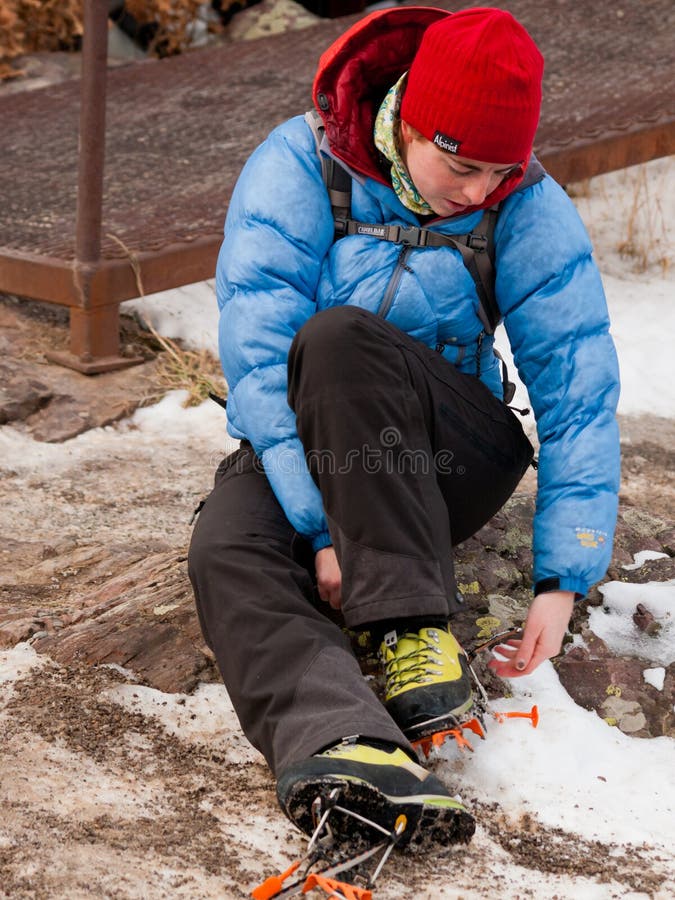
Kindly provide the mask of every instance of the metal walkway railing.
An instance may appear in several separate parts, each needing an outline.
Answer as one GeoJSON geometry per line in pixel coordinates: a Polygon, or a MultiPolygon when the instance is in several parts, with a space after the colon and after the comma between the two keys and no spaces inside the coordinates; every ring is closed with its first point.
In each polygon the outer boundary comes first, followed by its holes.
{"type": "MultiPolygon", "coordinates": [[[[311,83],[319,55],[357,16],[318,23],[316,27],[198,51],[163,61],[145,61],[109,71],[105,72],[105,0],[87,0],[83,79],[0,98],[0,291],[70,307],[70,351],[57,360],[89,374],[131,363],[119,355],[119,303],[140,294],[162,290],[213,276],[229,196],[243,161],[274,125],[311,106],[311,83]],[[78,157],[78,122],[83,130],[78,157]]],[[[573,3],[515,0],[499,4],[513,12],[530,30],[546,56],[545,99],[535,149],[544,166],[563,184],[675,152],[675,56],[672,51],[675,11],[672,0],[617,5],[613,0],[579,0],[573,3]]],[[[453,10],[466,4],[447,1],[427,4],[453,10]]]]}

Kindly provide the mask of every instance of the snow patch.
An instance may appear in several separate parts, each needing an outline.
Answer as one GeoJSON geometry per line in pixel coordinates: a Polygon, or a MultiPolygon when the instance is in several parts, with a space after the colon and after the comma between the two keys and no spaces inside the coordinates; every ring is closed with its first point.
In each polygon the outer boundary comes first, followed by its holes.
{"type": "Polygon", "coordinates": [[[646,669],[642,672],[645,682],[656,688],[657,690],[662,691],[664,687],[666,671],[664,667],[658,667],[654,668],[646,669]]]}
{"type": "Polygon", "coordinates": [[[456,748],[446,745],[441,750],[440,775],[451,789],[460,784],[463,790],[471,789],[479,800],[490,802],[497,798],[502,810],[516,821],[525,812],[536,815],[543,824],[602,841],[641,843],[645,841],[667,848],[675,846],[675,795],[666,786],[672,783],[672,773],[675,769],[675,740],[665,737],[639,741],[608,725],[593,712],[578,707],[563,688],[550,661],[528,676],[511,680],[512,698],[494,702],[495,711],[529,711],[534,701],[539,709],[539,725],[535,730],[527,720],[507,720],[502,726],[489,720],[487,741],[472,740],[475,752],[459,757],[456,748]]]}
{"type": "Polygon", "coordinates": [[[0,799],[9,794],[13,803],[58,813],[61,817],[75,816],[80,819],[94,820],[105,814],[113,814],[117,818],[135,819],[140,815],[149,813],[158,814],[165,809],[162,785],[141,782],[134,772],[110,772],[83,753],[69,750],[59,742],[51,745],[35,734],[28,742],[24,736],[10,738],[3,751],[5,759],[12,758],[11,779],[0,779],[0,799]]]}
{"type": "Polygon", "coordinates": [[[642,567],[645,562],[662,558],[668,558],[668,554],[660,552],[647,550],[637,552],[633,557],[635,561],[631,564],[625,564],[621,566],[625,570],[636,570],[642,567]]]}
{"type": "Polygon", "coordinates": [[[603,606],[589,609],[589,628],[605,642],[610,650],[618,655],[638,657],[662,666],[668,666],[675,661],[675,623],[673,617],[675,606],[675,579],[665,582],[650,582],[643,584],[630,584],[619,582],[610,582],[598,587],[604,598],[603,606]],[[638,604],[643,604],[654,616],[660,627],[658,634],[650,635],[639,630],[631,618],[638,604]]]}
{"type": "Polygon", "coordinates": [[[211,456],[214,470],[222,457],[237,447],[239,443],[226,433],[227,421],[225,411],[215,402],[208,400],[196,407],[182,408],[188,392],[178,390],[169,392],[155,405],[138,409],[130,418],[110,426],[93,429],[62,443],[48,443],[40,442],[8,425],[0,427],[0,469],[36,476],[67,472],[91,461],[98,464],[102,455],[137,458],[147,456],[149,465],[156,455],[158,440],[169,443],[197,441],[201,452],[211,456]]]}
{"type": "Polygon", "coordinates": [[[168,441],[174,441],[193,435],[199,435],[201,440],[220,442],[224,453],[235,448],[239,442],[228,436],[225,429],[227,423],[225,411],[216,403],[210,399],[197,406],[185,408],[184,404],[188,396],[188,392],[184,390],[175,390],[168,393],[155,405],[137,409],[128,421],[120,425],[120,432],[127,434],[137,429],[144,437],[161,437],[168,441]]]}
{"type": "Polygon", "coordinates": [[[251,746],[242,735],[238,721],[225,687],[220,684],[201,684],[192,695],[170,694],[145,686],[121,684],[106,690],[102,696],[111,701],[120,704],[131,712],[141,714],[159,721],[166,731],[189,743],[204,745],[226,756],[228,763],[243,763],[262,762],[262,757],[251,746]]]}
{"type": "Polygon", "coordinates": [[[120,305],[123,313],[136,313],[164,337],[181,340],[188,349],[206,349],[218,358],[218,326],[219,314],[215,291],[215,280],[211,280],[195,283],[124,302],[120,305]]]}
{"type": "Polygon", "coordinates": [[[618,355],[621,378],[621,392],[618,408],[619,414],[634,415],[645,413],[656,416],[671,417],[675,415],[675,392],[673,388],[671,350],[669,343],[665,336],[675,334],[675,304],[673,300],[675,287],[672,280],[654,278],[633,282],[603,273],[603,279],[610,313],[611,329],[618,355]]]}
{"type": "Polygon", "coordinates": [[[45,661],[45,657],[40,657],[29,643],[23,642],[16,645],[11,649],[0,651],[0,685],[7,685],[19,679],[34,669],[42,667],[45,661]]]}

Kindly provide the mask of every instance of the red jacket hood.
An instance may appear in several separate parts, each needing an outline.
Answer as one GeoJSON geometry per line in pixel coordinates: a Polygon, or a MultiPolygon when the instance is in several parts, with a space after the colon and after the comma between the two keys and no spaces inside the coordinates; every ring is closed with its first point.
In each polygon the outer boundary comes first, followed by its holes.
{"type": "MultiPolygon", "coordinates": [[[[410,67],[425,30],[433,23],[452,13],[429,7],[399,7],[380,10],[364,17],[349,29],[321,55],[313,86],[313,101],[323,119],[329,144],[335,156],[360,173],[390,185],[386,172],[381,165],[381,157],[374,143],[373,134],[375,118],[385,94],[410,67]]],[[[479,205],[465,208],[460,215],[493,205],[513,191],[522,179],[526,164],[508,178],[479,205]]]]}

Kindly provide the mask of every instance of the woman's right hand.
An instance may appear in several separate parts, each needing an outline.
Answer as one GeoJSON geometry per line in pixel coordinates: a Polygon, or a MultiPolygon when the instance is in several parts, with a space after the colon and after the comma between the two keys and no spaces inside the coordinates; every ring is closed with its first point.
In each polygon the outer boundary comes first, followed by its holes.
{"type": "Polygon", "coordinates": [[[329,546],[317,551],[315,558],[315,564],[318,592],[321,599],[336,610],[341,608],[341,572],[334,548],[329,546]]]}

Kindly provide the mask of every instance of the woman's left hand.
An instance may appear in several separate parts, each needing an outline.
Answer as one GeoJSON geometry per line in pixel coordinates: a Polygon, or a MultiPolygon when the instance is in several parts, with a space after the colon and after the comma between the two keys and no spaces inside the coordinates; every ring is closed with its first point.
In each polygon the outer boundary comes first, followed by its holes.
{"type": "Polygon", "coordinates": [[[505,660],[492,659],[487,665],[501,678],[512,678],[530,674],[544,661],[558,654],[572,613],[575,593],[567,591],[555,591],[539,594],[533,601],[529,611],[521,639],[513,639],[495,649],[505,660]]]}

